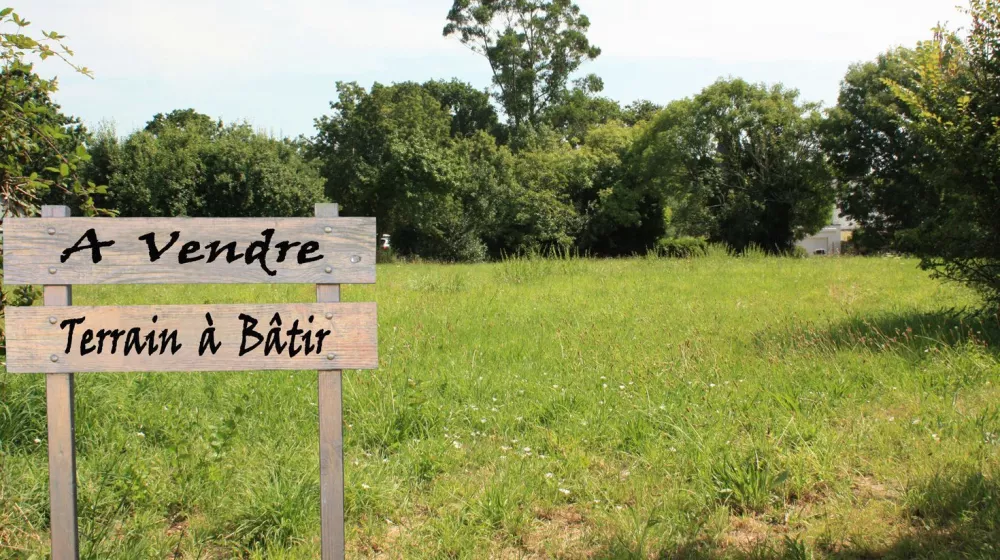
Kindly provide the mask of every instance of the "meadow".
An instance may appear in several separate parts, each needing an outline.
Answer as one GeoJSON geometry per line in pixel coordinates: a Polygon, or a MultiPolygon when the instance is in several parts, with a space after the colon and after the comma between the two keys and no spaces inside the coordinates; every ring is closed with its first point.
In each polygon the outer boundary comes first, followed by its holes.
{"type": "MultiPolygon", "coordinates": [[[[930,278],[904,258],[734,258],[719,254],[697,259],[517,259],[481,265],[380,264],[377,285],[345,287],[344,300],[379,302],[380,370],[344,372],[347,555],[380,558],[994,558],[1000,550],[1000,318],[969,314],[979,304],[972,292],[930,278]]],[[[79,374],[76,387],[81,556],[94,559],[318,558],[319,548],[318,439],[315,372],[79,374]]],[[[47,465],[43,376],[0,373],[0,558],[44,558],[47,551],[47,465]]],[[[74,288],[74,304],[97,305],[314,301],[313,286],[143,286],[74,288]]]]}

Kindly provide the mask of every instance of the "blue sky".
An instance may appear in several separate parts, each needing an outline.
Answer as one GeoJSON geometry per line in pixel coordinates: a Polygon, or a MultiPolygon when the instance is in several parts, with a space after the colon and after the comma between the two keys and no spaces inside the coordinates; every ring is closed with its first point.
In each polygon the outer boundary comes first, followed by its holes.
{"type": "MultiPolygon", "coordinates": [[[[276,135],[312,134],[313,119],[328,112],[338,79],[364,84],[457,77],[482,89],[490,85],[487,62],[441,33],[451,0],[87,0],[31,0],[17,9],[37,30],[58,30],[76,52],[75,62],[93,69],[96,79],[81,78],[51,59],[38,67],[41,74],[61,78],[56,101],[91,127],[103,121],[113,123],[121,135],[143,126],[155,113],[190,107],[228,122],[244,120],[276,135]]],[[[604,77],[607,95],[625,103],[642,98],[662,103],[691,95],[721,76],[738,76],[752,81],[781,82],[800,90],[804,99],[834,105],[839,83],[850,63],[870,59],[893,45],[910,45],[930,36],[930,28],[940,22],[957,28],[966,21],[952,0],[576,0],[592,21],[590,39],[604,50],[601,57],[580,70],[604,77]]]]}

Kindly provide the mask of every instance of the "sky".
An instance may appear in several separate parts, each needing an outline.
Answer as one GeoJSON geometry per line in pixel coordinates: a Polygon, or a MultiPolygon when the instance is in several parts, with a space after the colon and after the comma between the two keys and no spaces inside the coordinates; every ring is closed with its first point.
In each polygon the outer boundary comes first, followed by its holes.
{"type": "MultiPolygon", "coordinates": [[[[75,52],[74,62],[94,70],[94,80],[79,76],[51,58],[35,68],[42,76],[58,76],[60,89],[54,96],[65,112],[79,117],[91,128],[110,122],[121,136],[141,127],[157,113],[190,107],[226,122],[245,121],[276,136],[312,135],[314,119],[329,112],[337,81],[356,81],[363,85],[456,77],[481,89],[491,85],[487,62],[441,32],[452,0],[28,0],[16,7],[36,32],[57,30],[75,52]]],[[[591,22],[589,39],[604,51],[597,60],[583,64],[580,73],[595,73],[605,79],[605,95],[625,103],[644,98],[662,104],[694,94],[720,77],[739,77],[756,82],[780,82],[800,90],[803,99],[835,105],[839,83],[851,63],[872,59],[892,46],[910,46],[931,36],[930,29],[941,22],[960,28],[966,21],[952,0],[576,0],[591,22]]]]}

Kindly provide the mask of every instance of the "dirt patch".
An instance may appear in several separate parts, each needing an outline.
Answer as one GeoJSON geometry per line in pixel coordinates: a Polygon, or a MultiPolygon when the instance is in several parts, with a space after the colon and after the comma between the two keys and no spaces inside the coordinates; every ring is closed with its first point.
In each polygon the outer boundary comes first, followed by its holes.
{"type": "Polygon", "coordinates": [[[855,476],[852,481],[852,492],[856,498],[863,501],[880,500],[895,500],[900,496],[899,492],[878,482],[875,478],[868,476],[855,476]]]}
{"type": "Polygon", "coordinates": [[[536,518],[527,531],[521,547],[504,549],[500,557],[506,559],[588,558],[593,557],[596,551],[588,541],[589,527],[584,516],[571,505],[536,512],[536,518]]]}
{"type": "Polygon", "coordinates": [[[726,549],[733,549],[748,553],[759,547],[769,539],[775,532],[774,527],[758,519],[751,517],[732,517],[730,523],[730,527],[720,541],[721,546],[726,549]]]}

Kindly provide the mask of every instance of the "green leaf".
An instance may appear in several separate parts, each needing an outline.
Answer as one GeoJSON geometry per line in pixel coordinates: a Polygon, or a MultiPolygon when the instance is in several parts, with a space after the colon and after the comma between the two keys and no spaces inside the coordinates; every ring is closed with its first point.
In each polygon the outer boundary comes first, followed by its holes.
{"type": "Polygon", "coordinates": [[[12,7],[8,7],[1,10],[0,11],[0,18],[8,16],[13,10],[13,8],[12,7]]]}
{"type": "Polygon", "coordinates": [[[65,163],[61,163],[59,169],[59,171],[60,175],[64,177],[69,175],[69,166],[65,163]]]}

